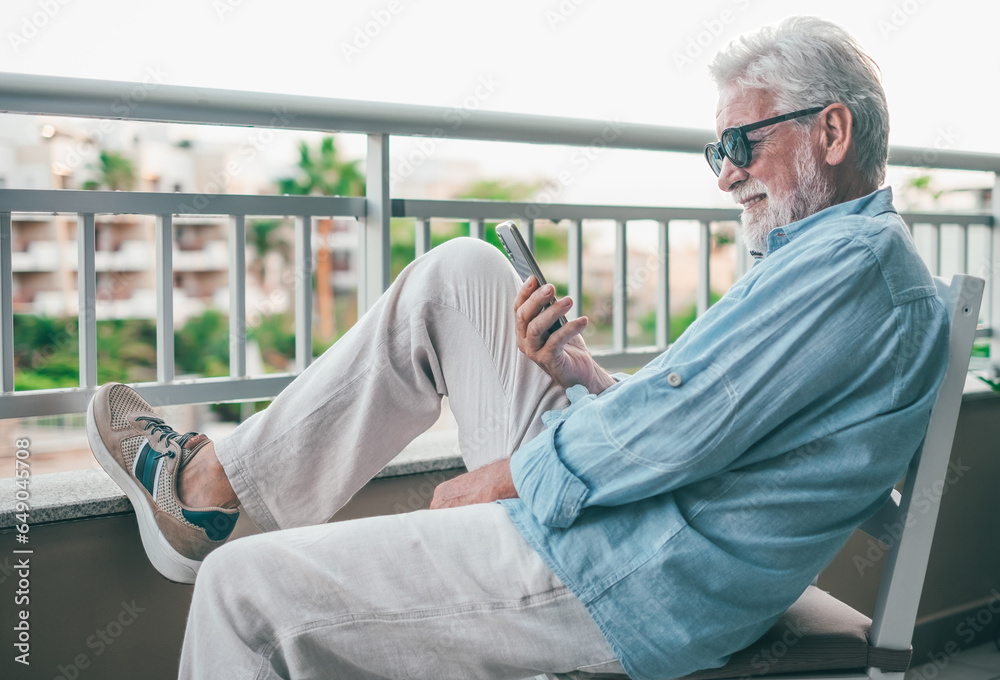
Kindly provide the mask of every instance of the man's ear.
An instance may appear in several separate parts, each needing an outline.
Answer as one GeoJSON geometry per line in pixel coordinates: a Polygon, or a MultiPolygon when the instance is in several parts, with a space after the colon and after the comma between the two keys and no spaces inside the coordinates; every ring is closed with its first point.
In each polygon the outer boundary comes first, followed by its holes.
{"type": "Polygon", "coordinates": [[[836,166],[842,163],[848,155],[853,139],[853,117],[849,109],[843,103],[833,103],[820,113],[821,137],[822,149],[827,163],[832,166],[836,166]]]}

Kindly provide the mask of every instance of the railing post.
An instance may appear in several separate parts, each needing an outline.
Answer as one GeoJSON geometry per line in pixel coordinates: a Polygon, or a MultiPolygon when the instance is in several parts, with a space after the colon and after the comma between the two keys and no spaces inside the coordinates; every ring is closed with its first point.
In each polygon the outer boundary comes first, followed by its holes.
{"type": "Polygon", "coordinates": [[[246,343],[247,339],[245,279],[246,271],[246,256],[245,215],[231,215],[229,222],[230,260],[229,264],[230,310],[229,321],[230,377],[246,377],[246,343]]]}
{"type": "Polygon", "coordinates": [[[415,255],[418,257],[428,252],[431,248],[431,241],[430,218],[417,218],[415,225],[415,255]]]}
{"type": "Polygon", "coordinates": [[[77,226],[78,266],[78,325],[79,347],[79,381],[81,387],[92,388],[97,386],[96,310],[95,213],[82,213],[78,215],[77,226]]]}
{"type": "Polygon", "coordinates": [[[12,221],[11,212],[0,213],[0,356],[0,392],[7,393],[13,391],[14,387],[13,310],[12,301],[13,278],[12,271],[12,221]]]}
{"type": "Polygon", "coordinates": [[[172,214],[156,215],[155,230],[157,318],[156,330],[157,380],[162,383],[174,382],[175,374],[174,330],[173,307],[173,277],[172,254],[173,245],[172,214]]]}
{"type": "Polygon", "coordinates": [[[627,344],[627,304],[628,296],[627,273],[627,245],[626,222],[622,220],[616,220],[614,267],[613,300],[612,304],[613,326],[613,347],[615,351],[625,351],[627,344]]]}
{"type": "Polygon", "coordinates": [[[657,284],[655,318],[656,326],[655,345],[660,349],[666,349],[670,343],[670,304],[669,281],[670,272],[669,261],[669,223],[665,221],[658,224],[657,263],[657,284]]]}
{"type": "Polygon", "coordinates": [[[294,284],[295,306],[295,352],[296,372],[302,373],[312,361],[312,247],[311,243],[312,227],[312,216],[298,216],[295,223],[294,254],[295,261],[294,266],[295,280],[294,284]]]}
{"type": "Polygon", "coordinates": [[[741,229],[737,227],[735,230],[734,247],[735,255],[735,276],[736,280],[740,279],[752,267],[755,262],[753,256],[750,254],[746,244],[743,239],[741,229]]]}
{"type": "Polygon", "coordinates": [[[992,195],[992,207],[993,221],[990,240],[990,250],[984,278],[986,283],[989,304],[988,323],[991,330],[990,345],[990,361],[994,378],[1000,378],[1000,173],[995,173],[992,195]]]}
{"type": "Polygon", "coordinates": [[[481,240],[485,240],[485,225],[484,220],[476,218],[469,221],[469,236],[481,240]]]}
{"type": "Polygon", "coordinates": [[[697,289],[696,306],[697,316],[703,315],[708,309],[711,303],[710,282],[711,231],[711,223],[702,220],[699,224],[698,278],[697,283],[697,289]]]}
{"type": "Polygon", "coordinates": [[[368,134],[366,196],[366,214],[359,244],[359,262],[358,298],[359,314],[370,309],[389,285],[390,267],[389,251],[390,247],[389,230],[391,211],[389,187],[389,136],[385,134],[368,134]]]}
{"type": "Polygon", "coordinates": [[[582,222],[578,220],[570,220],[568,234],[569,266],[568,294],[573,302],[567,315],[567,319],[574,319],[581,316],[582,304],[582,274],[583,270],[582,257],[582,222]]]}

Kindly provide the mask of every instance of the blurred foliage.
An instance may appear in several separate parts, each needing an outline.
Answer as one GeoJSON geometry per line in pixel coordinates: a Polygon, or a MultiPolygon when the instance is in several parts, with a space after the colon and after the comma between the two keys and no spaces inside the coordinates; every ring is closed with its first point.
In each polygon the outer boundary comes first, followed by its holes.
{"type": "Polygon", "coordinates": [[[936,186],[934,176],[929,173],[911,176],[904,180],[898,196],[895,200],[901,210],[909,211],[933,209],[945,192],[936,186]]]}
{"type": "Polygon", "coordinates": [[[102,187],[115,191],[129,191],[134,189],[137,182],[137,174],[133,162],[123,155],[113,151],[100,151],[100,162],[98,167],[88,164],[88,168],[97,172],[99,179],[86,180],[81,187],[86,190],[95,190],[102,187]]]}
{"type": "MultiPolygon", "coordinates": [[[[679,314],[672,314],[670,318],[670,325],[669,340],[672,344],[697,318],[697,306],[695,302],[679,314]]],[[[656,318],[655,311],[651,311],[638,320],[643,342],[649,344],[653,344],[655,338],[656,324],[656,318]]],[[[710,305],[714,305],[723,296],[715,291],[710,291],[710,305]]]]}
{"type": "MultiPolygon", "coordinates": [[[[210,309],[197,316],[191,317],[180,330],[175,331],[175,355],[176,373],[181,374],[194,374],[206,377],[221,377],[229,374],[229,337],[228,316],[217,310],[210,309]]],[[[155,327],[155,320],[147,322],[155,327]]]]}
{"type": "Polygon", "coordinates": [[[298,163],[299,172],[296,177],[278,179],[278,191],[283,194],[298,195],[361,196],[365,194],[365,179],[360,167],[360,160],[344,161],[340,159],[332,135],[321,139],[319,148],[314,152],[304,140],[299,145],[300,157],[298,163]]]}
{"type": "MultiPolygon", "coordinates": [[[[529,183],[486,179],[476,181],[456,195],[455,199],[472,200],[489,200],[509,202],[529,202],[545,184],[544,182],[529,183]]],[[[391,278],[395,278],[403,268],[415,259],[415,228],[413,219],[399,218],[390,221],[390,264],[391,278]]],[[[567,252],[566,237],[557,227],[547,228],[540,223],[536,223],[534,249],[536,258],[541,261],[565,257],[567,252]]],[[[469,221],[444,222],[436,221],[431,232],[431,243],[432,247],[454,238],[469,235],[469,221]]],[[[500,221],[487,221],[485,225],[486,241],[501,250],[494,228],[500,221]]]]}

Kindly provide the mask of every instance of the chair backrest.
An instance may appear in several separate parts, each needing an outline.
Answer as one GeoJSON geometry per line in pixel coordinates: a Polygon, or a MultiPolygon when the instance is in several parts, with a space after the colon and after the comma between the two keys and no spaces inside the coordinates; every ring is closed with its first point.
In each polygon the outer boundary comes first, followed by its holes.
{"type": "Polygon", "coordinates": [[[944,301],[950,322],[948,366],[933,407],[923,445],[909,466],[901,494],[895,491],[884,507],[860,528],[874,537],[889,537],[890,543],[875,610],[869,640],[872,646],[891,649],[909,649],[934,533],[972,348],[978,322],[978,315],[985,284],[982,279],[966,275],[955,275],[950,282],[935,277],[939,297],[944,301]]]}

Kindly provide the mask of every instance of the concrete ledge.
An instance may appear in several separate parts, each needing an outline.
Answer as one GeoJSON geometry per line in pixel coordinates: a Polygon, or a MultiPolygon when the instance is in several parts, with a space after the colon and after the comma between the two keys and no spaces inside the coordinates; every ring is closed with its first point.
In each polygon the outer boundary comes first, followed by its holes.
{"type": "MultiPolygon", "coordinates": [[[[31,478],[28,488],[29,525],[101,516],[132,511],[131,503],[117,485],[103,470],[91,469],[47,474],[31,478]]],[[[462,468],[464,464],[459,452],[457,430],[427,432],[418,437],[378,474],[376,478],[396,477],[429,472],[462,468]]],[[[15,526],[16,482],[14,478],[0,479],[0,529],[15,526]]]]}
{"type": "MultiPolygon", "coordinates": [[[[115,483],[101,470],[80,470],[42,475],[32,478],[29,487],[29,524],[52,522],[102,516],[132,511],[131,504],[115,483]]],[[[418,437],[378,474],[376,478],[396,477],[438,471],[459,469],[465,466],[459,452],[457,430],[452,430],[428,431],[418,437]]],[[[0,529],[15,526],[16,480],[12,478],[0,479],[0,529]]],[[[966,383],[963,402],[1000,399],[1000,394],[990,389],[985,383],[970,374],[966,383]]]]}

